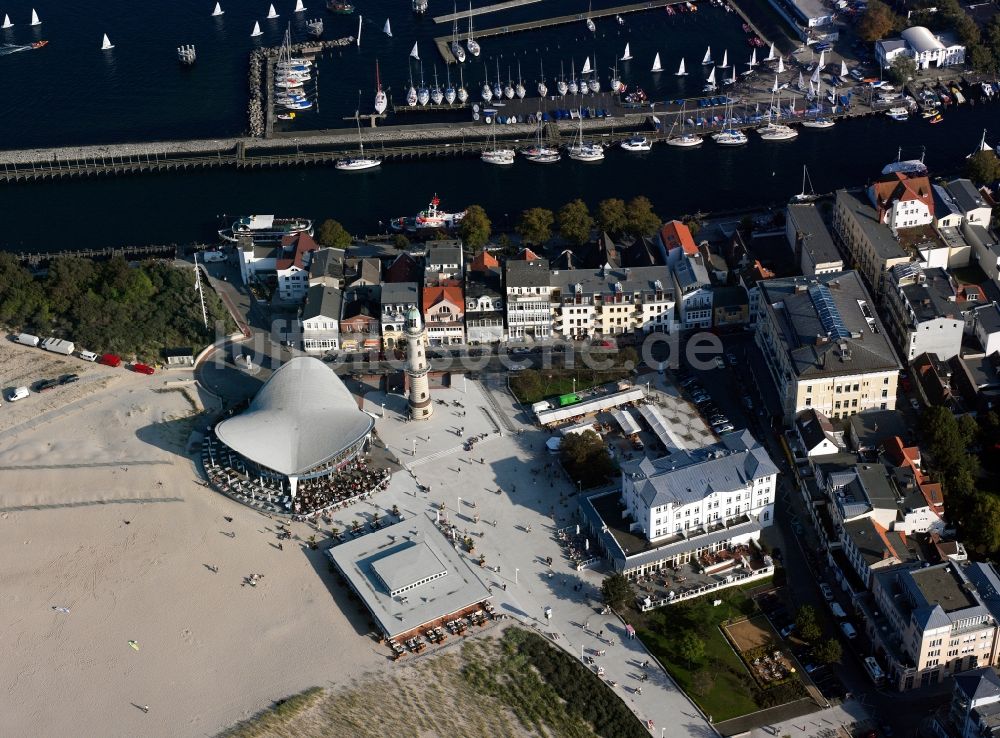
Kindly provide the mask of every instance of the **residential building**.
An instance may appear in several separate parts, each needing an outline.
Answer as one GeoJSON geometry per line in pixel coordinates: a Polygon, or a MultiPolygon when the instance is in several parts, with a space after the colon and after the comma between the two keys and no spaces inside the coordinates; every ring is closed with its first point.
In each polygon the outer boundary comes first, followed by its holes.
{"type": "Polygon", "coordinates": [[[876,451],[882,446],[884,442],[894,437],[905,438],[908,434],[908,425],[906,419],[901,412],[893,409],[872,408],[849,417],[846,426],[847,439],[850,448],[860,454],[865,454],[876,451]]]}
{"type": "Polygon", "coordinates": [[[381,262],[378,258],[368,257],[364,258],[348,258],[345,263],[345,289],[353,289],[366,294],[370,299],[381,284],[381,262]]]}
{"type": "Polygon", "coordinates": [[[992,410],[1000,410],[1000,353],[990,354],[969,354],[951,359],[950,365],[954,368],[953,381],[956,394],[960,397],[964,406],[982,412],[988,412],[992,410]]]}
{"type": "Polygon", "coordinates": [[[842,434],[837,434],[828,418],[817,410],[811,408],[798,414],[795,421],[795,430],[807,458],[826,456],[840,453],[844,450],[843,445],[842,434]]]}
{"type": "Polygon", "coordinates": [[[900,172],[884,175],[868,188],[869,201],[875,207],[878,221],[885,224],[897,235],[900,229],[917,226],[929,225],[934,222],[934,201],[929,179],[925,176],[916,176],[900,172]]]}
{"type": "Polygon", "coordinates": [[[747,326],[750,321],[750,312],[749,301],[746,289],[740,285],[715,287],[713,291],[713,316],[712,325],[716,328],[725,329],[730,328],[739,329],[747,326]]]}
{"type": "Polygon", "coordinates": [[[830,272],[842,271],[845,265],[825,222],[814,203],[809,203],[788,205],[786,209],[785,231],[787,239],[802,273],[807,276],[830,272]]]}
{"type": "Polygon", "coordinates": [[[853,265],[868,282],[877,300],[881,301],[886,273],[892,266],[910,261],[910,256],[894,237],[889,227],[882,222],[878,214],[861,191],[837,190],[833,223],[836,232],[853,260],[853,265]]]}
{"type": "Polygon", "coordinates": [[[843,552],[866,587],[870,586],[873,572],[922,560],[914,543],[908,540],[905,533],[887,529],[876,520],[870,517],[863,517],[843,524],[841,539],[843,552]]]}
{"type": "Polygon", "coordinates": [[[937,711],[931,722],[930,729],[937,738],[1000,738],[1000,677],[992,667],[986,666],[958,674],[954,678],[951,699],[947,709],[937,711]]]}
{"type": "Polygon", "coordinates": [[[980,306],[972,310],[973,320],[973,330],[982,347],[984,355],[992,355],[1000,350],[1000,305],[995,302],[980,306]]]}
{"type": "Polygon", "coordinates": [[[875,49],[877,59],[882,68],[887,69],[900,57],[908,57],[912,59],[919,70],[951,66],[959,66],[965,63],[966,48],[957,42],[952,34],[935,35],[924,26],[912,26],[902,31],[899,38],[891,39],[883,39],[876,42],[875,49]]]}
{"type": "Polygon", "coordinates": [[[256,282],[273,285],[276,289],[275,298],[283,302],[302,302],[309,285],[309,268],[311,256],[319,247],[308,233],[303,232],[283,237],[278,244],[254,244],[248,238],[236,246],[240,262],[241,275],[245,284],[256,282]]]}
{"type": "Polygon", "coordinates": [[[924,269],[913,262],[894,266],[890,270],[886,289],[885,310],[886,323],[905,361],[909,362],[921,353],[934,352],[944,361],[959,354],[962,344],[965,322],[952,281],[942,268],[924,269]]]}
{"type": "Polygon", "coordinates": [[[408,252],[403,251],[394,257],[386,268],[383,280],[383,283],[420,283],[423,273],[418,259],[408,252]]]}
{"type": "Polygon", "coordinates": [[[759,282],[761,305],[755,340],[761,349],[782,403],[785,421],[790,424],[801,411],[812,408],[833,419],[845,418],[871,408],[894,409],[899,365],[869,296],[855,271],[848,271],[807,277],[790,277],[759,282]]]}
{"type": "Polygon", "coordinates": [[[1000,284],[1000,239],[995,232],[984,226],[965,224],[963,228],[963,234],[967,240],[971,244],[973,256],[980,267],[987,277],[995,283],[1000,284]]]}
{"type": "Polygon", "coordinates": [[[320,248],[312,253],[309,265],[309,278],[308,283],[310,287],[318,284],[322,284],[342,290],[344,286],[344,269],[345,253],[344,249],[326,248],[320,248]]]}
{"type": "Polygon", "coordinates": [[[406,346],[405,327],[405,315],[410,308],[419,309],[419,285],[415,282],[389,282],[382,285],[380,293],[380,314],[382,345],[385,351],[405,350],[406,346]]]}
{"type": "Polygon", "coordinates": [[[461,283],[447,280],[442,286],[425,286],[423,292],[423,313],[428,343],[432,346],[458,345],[465,343],[464,316],[464,302],[461,283]]]}
{"type": "Polygon", "coordinates": [[[991,564],[974,563],[965,565],[949,562],[930,566],[920,564],[873,572],[871,601],[862,603],[867,633],[887,662],[887,680],[895,689],[906,690],[938,683],[949,676],[971,669],[995,663],[998,645],[996,615],[1000,580],[991,564]]]}
{"type": "Polygon", "coordinates": [[[739,271],[739,283],[746,290],[748,298],[748,328],[755,329],[761,312],[760,303],[760,292],[758,282],[775,278],[775,273],[763,266],[759,260],[754,260],[754,262],[739,271]]]}
{"type": "Polygon", "coordinates": [[[450,280],[460,280],[464,272],[463,259],[463,246],[461,240],[433,240],[426,243],[427,251],[425,259],[425,285],[441,285],[450,280]]]}
{"type": "Polygon", "coordinates": [[[680,221],[672,220],[663,225],[658,234],[659,242],[663,249],[667,264],[672,267],[684,256],[693,256],[699,252],[695,241],[688,226],[680,221]]]}
{"type": "Polygon", "coordinates": [[[931,184],[934,202],[935,224],[939,227],[946,227],[961,228],[964,221],[963,212],[945,184],[931,184]]]}
{"type": "Polygon", "coordinates": [[[465,277],[465,321],[467,342],[471,345],[488,345],[502,342],[506,339],[501,271],[498,262],[486,252],[482,252],[468,267],[465,277]]]}
{"type": "Polygon", "coordinates": [[[633,269],[614,270],[606,268],[595,270],[572,269],[551,271],[550,279],[555,332],[567,338],[581,338],[618,335],[635,332],[647,333],[654,330],[670,332],[674,308],[673,290],[662,283],[668,273],[664,267],[642,267],[633,269]]]}
{"type": "Polygon", "coordinates": [[[991,222],[993,201],[983,194],[970,180],[963,178],[957,178],[946,183],[945,187],[952,197],[957,208],[961,213],[963,217],[962,225],[975,225],[988,228],[991,222]]]}
{"type": "Polygon", "coordinates": [[[553,324],[550,300],[552,289],[548,263],[529,251],[525,251],[522,258],[508,260],[505,265],[505,288],[507,331],[510,341],[522,341],[528,338],[536,340],[547,340],[552,336],[553,324]]]}
{"type": "Polygon", "coordinates": [[[678,258],[673,265],[672,270],[678,308],[679,328],[686,330],[711,327],[713,316],[713,292],[707,272],[700,253],[685,254],[678,258]]]}
{"type": "Polygon", "coordinates": [[[335,286],[317,282],[308,289],[306,300],[302,308],[299,320],[303,350],[307,352],[323,352],[339,350],[339,327],[342,305],[342,292],[335,286]]]}
{"type": "Polygon", "coordinates": [[[379,333],[380,325],[379,299],[376,291],[367,284],[345,290],[339,329],[341,350],[348,352],[366,351],[380,348],[381,342],[379,333]]]}

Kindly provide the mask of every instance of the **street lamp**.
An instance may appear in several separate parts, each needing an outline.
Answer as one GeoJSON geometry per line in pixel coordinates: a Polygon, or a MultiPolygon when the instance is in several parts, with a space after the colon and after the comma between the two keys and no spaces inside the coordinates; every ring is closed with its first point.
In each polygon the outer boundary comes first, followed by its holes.
{"type": "Polygon", "coordinates": [[[385,416],[384,410],[385,406],[385,402],[382,402],[381,405],[381,417],[384,418],[385,416]]]}
{"type": "Polygon", "coordinates": [[[519,584],[518,583],[518,575],[519,569],[515,568],[515,585],[519,584]]]}
{"type": "Polygon", "coordinates": [[[462,499],[460,496],[457,499],[457,504],[456,511],[459,512],[461,511],[461,507],[462,499]]]}

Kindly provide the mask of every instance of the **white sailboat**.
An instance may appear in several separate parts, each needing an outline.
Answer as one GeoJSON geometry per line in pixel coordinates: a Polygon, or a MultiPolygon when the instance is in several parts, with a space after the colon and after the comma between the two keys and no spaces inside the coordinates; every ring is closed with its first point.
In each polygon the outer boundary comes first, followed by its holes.
{"type": "Polygon", "coordinates": [[[359,15],[358,22],[358,29],[356,42],[359,49],[361,44],[361,40],[362,26],[363,16],[359,15]]]}
{"type": "Polygon", "coordinates": [[[523,79],[521,73],[521,66],[519,61],[518,64],[518,82],[515,88],[515,93],[519,99],[524,99],[526,94],[526,90],[523,84],[523,79]]]}
{"type": "Polygon", "coordinates": [[[818,64],[816,69],[822,70],[825,66],[825,51],[821,51],[818,64]]]}
{"type": "MultiPolygon", "coordinates": [[[[774,122],[772,118],[775,105],[775,101],[773,97],[769,107],[767,117],[767,123],[756,130],[763,140],[768,141],[783,141],[797,138],[798,132],[789,126],[774,122]]],[[[778,93],[777,102],[777,108],[780,112],[780,93],[778,93]]]]}
{"type": "Polygon", "coordinates": [[[684,131],[685,121],[684,117],[685,115],[686,104],[682,104],[682,107],[674,124],[675,127],[679,122],[681,127],[681,132],[679,136],[669,135],[666,141],[668,145],[678,147],[687,147],[687,148],[699,146],[703,143],[703,139],[699,136],[692,133],[688,133],[684,131]]]}
{"type": "MultiPolygon", "coordinates": [[[[256,37],[261,36],[263,32],[260,27],[259,22],[255,22],[253,30],[250,37],[256,37]]],[[[107,36],[105,36],[105,43],[107,43],[107,36]]]]}
{"type": "Polygon", "coordinates": [[[736,146],[748,143],[748,138],[742,131],[731,127],[732,117],[732,101],[730,101],[726,108],[724,125],[729,126],[718,132],[712,135],[713,140],[720,145],[727,146],[736,146]]]}
{"type": "Polygon", "coordinates": [[[515,161],[515,152],[511,149],[502,149],[498,147],[496,140],[496,117],[494,116],[492,123],[492,131],[493,145],[491,149],[484,150],[481,155],[481,160],[486,163],[503,166],[512,165],[515,161]]]}
{"type": "Polygon", "coordinates": [[[426,105],[430,99],[430,92],[425,83],[423,75],[422,61],[420,67],[420,83],[417,89],[417,101],[420,106],[426,105]]]}
{"type": "Polygon", "coordinates": [[[595,55],[595,61],[593,73],[593,77],[587,82],[587,86],[592,93],[596,94],[600,92],[601,87],[599,79],[599,76],[596,71],[596,53],[595,55]]]}
{"type": "Polygon", "coordinates": [[[378,60],[376,60],[376,76],[377,88],[374,105],[375,112],[381,116],[387,108],[387,95],[382,89],[380,81],[380,76],[378,60]]]}
{"type": "Polygon", "coordinates": [[[755,47],[752,51],[751,59],[748,65],[751,71],[756,64],[757,66],[756,51],[755,47]]]}
{"type": "Polygon", "coordinates": [[[431,90],[430,94],[431,102],[436,105],[440,105],[445,97],[439,85],[436,69],[436,63],[434,66],[434,86],[431,90]]]}
{"type": "Polygon", "coordinates": [[[686,76],[687,74],[685,67],[685,61],[682,57],[678,71],[675,74],[675,76],[686,76]]]}
{"type": "Polygon", "coordinates": [[[464,85],[464,75],[463,68],[459,66],[460,76],[460,84],[456,92],[457,99],[461,104],[465,104],[468,99],[469,94],[464,85]]]}
{"type": "Polygon", "coordinates": [[[597,30],[593,20],[589,17],[592,11],[592,7],[590,5],[588,8],[588,16],[586,19],[586,25],[589,31],[593,33],[597,30]]]}
{"type": "Polygon", "coordinates": [[[849,76],[849,72],[846,63],[843,59],[841,63],[840,74],[841,78],[845,79],[849,76]]]}
{"type": "Polygon", "coordinates": [[[728,50],[725,50],[723,60],[721,65],[717,65],[719,69],[725,69],[729,68],[728,59],[728,50]]]}
{"type": "Polygon", "coordinates": [[[540,68],[541,76],[537,86],[538,95],[543,98],[547,96],[548,90],[545,80],[543,64],[540,59],[540,68]]]}
{"type": "Polygon", "coordinates": [[[10,19],[9,16],[5,14],[3,24],[0,28],[8,29],[14,26],[10,19]]]}
{"type": "Polygon", "coordinates": [[[713,67],[707,79],[702,92],[715,92],[717,89],[716,76],[716,69],[717,68],[713,67]]]}
{"type": "Polygon", "coordinates": [[[705,55],[702,62],[702,65],[710,65],[713,63],[711,51],[711,47],[709,46],[706,51],[705,55]]]}
{"type": "Polygon", "coordinates": [[[584,142],[582,131],[582,115],[579,120],[579,132],[577,141],[568,147],[568,154],[570,158],[579,161],[590,162],[599,161],[604,159],[604,153],[603,148],[600,143],[584,142]]]}
{"type": "Polygon", "coordinates": [[[777,73],[780,74],[785,72],[785,67],[783,63],[783,58],[779,56],[778,59],[777,73]]]}
{"type": "Polygon", "coordinates": [[[730,85],[735,85],[737,80],[737,75],[735,66],[733,66],[731,78],[726,83],[730,85]]]}
{"type": "Polygon", "coordinates": [[[408,72],[410,72],[409,85],[406,97],[406,102],[409,107],[415,107],[417,104],[417,91],[413,84],[412,73],[408,62],[408,72]]]}
{"type": "Polygon", "coordinates": [[[444,99],[447,104],[451,106],[454,103],[457,96],[457,91],[450,81],[450,66],[446,64],[446,86],[444,92],[444,99]]]}
{"type": "Polygon", "coordinates": [[[623,56],[621,57],[621,61],[628,61],[632,59],[632,56],[630,52],[630,44],[626,42],[626,45],[623,56]]]}
{"type": "Polygon", "coordinates": [[[221,7],[221,3],[217,2],[213,11],[212,14],[213,17],[222,15],[225,13],[221,7]]]}
{"type": "Polygon", "coordinates": [[[770,45],[769,53],[767,57],[766,57],[764,61],[772,61],[776,58],[775,55],[775,44],[772,42],[770,45]]]}
{"type": "Polygon", "coordinates": [[[335,162],[335,168],[344,171],[358,171],[377,167],[382,163],[380,159],[365,156],[363,146],[360,124],[360,116],[356,116],[358,125],[359,147],[360,151],[358,156],[339,159],[335,162]]]}
{"type": "Polygon", "coordinates": [[[453,55],[459,64],[464,63],[466,59],[466,55],[465,50],[458,39],[458,24],[457,7],[453,3],[453,13],[454,17],[451,42],[449,47],[453,55]]]}
{"type": "Polygon", "coordinates": [[[565,96],[568,91],[568,86],[565,80],[564,69],[563,62],[560,62],[560,77],[557,81],[557,91],[560,96],[565,96]]]}
{"type": "Polygon", "coordinates": [[[808,170],[805,164],[803,168],[802,189],[800,193],[792,197],[792,202],[808,202],[817,199],[817,197],[812,186],[811,179],[808,174],[808,170]]]}
{"type": "Polygon", "coordinates": [[[418,42],[415,42],[413,48],[411,49],[410,56],[411,57],[418,60],[420,59],[419,55],[418,46],[418,42]]]}
{"type": "Polygon", "coordinates": [[[383,29],[384,34],[392,38],[392,32],[389,18],[387,18],[385,23],[383,29]]]}
{"type": "Polygon", "coordinates": [[[541,138],[543,122],[540,118],[536,127],[535,144],[520,150],[520,153],[530,161],[537,163],[556,163],[561,159],[561,155],[557,149],[552,147],[543,145],[541,138]]]}
{"type": "Polygon", "coordinates": [[[575,77],[575,62],[571,59],[571,74],[570,79],[568,83],[568,90],[570,94],[577,94],[579,91],[579,87],[577,81],[575,77]]]}
{"type": "Polygon", "coordinates": [[[31,14],[31,21],[30,26],[36,26],[41,24],[40,20],[35,9],[32,9],[31,14]]]}
{"type": "Polygon", "coordinates": [[[587,74],[591,73],[592,69],[591,68],[591,64],[589,56],[585,58],[585,62],[581,70],[581,74],[587,74]]]}
{"type": "Polygon", "coordinates": [[[111,43],[106,33],[103,36],[102,50],[110,50],[114,48],[114,45],[111,43]]]}
{"type": "Polygon", "coordinates": [[[658,52],[655,57],[651,71],[654,72],[662,72],[662,66],[660,56],[658,52]]]}
{"type": "Polygon", "coordinates": [[[472,5],[470,0],[469,7],[469,22],[468,37],[466,41],[466,49],[475,57],[479,57],[481,49],[479,44],[474,40],[473,36],[472,5]]]}
{"type": "Polygon", "coordinates": [[[279,17],[279,15],[276,10],[273,4],[270,4],[268,13],[267,18],[270,19],[275,19],[279,17]]]}
{"type": "Polygon", "coordinates": [[[296,4],[293,12],[298,13],[303,12],[307,9],[304,5],[303,0],[296,0],[296,4]]]}

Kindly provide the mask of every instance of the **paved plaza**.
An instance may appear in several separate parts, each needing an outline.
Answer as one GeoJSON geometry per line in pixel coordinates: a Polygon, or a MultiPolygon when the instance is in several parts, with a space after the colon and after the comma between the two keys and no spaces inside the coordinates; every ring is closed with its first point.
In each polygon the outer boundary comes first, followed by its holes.
{"type": "Polygon", "coordinates": [[[575,524],[575,484],[568,480],[544,446],[549,434],[532,426],[527,411],[515,405],[503,384],[505,375],[494,375],[481,381],[453,379],[451,388],[433,390],[434,416],[429,421],[405,422],[405,398],[373,391],[366,394],[364,408],[376,416],[376,431],[390,456],[400,463],[387,490],[336,513],[334,525],[345,531],[356,520],[367,524],[377,510],[382,518],[397,504],[403,517],[438,511],[475,540],[475,553],[469,556],[473,571],[492,592],[495,609],[535,629],[578,657],[589,656],[604,669],[604,677],[644,723],[652,720],[654,735],[703,737],[717,734],[702,714],[653,662],[646,670],[647,681],[640,683],[642,662],[652,659],[638,640],[628,638],[623,623],[612,615],[601,615],[600,583],[605,573],[587,570],[576,572],[559,541],[557,530],[575,524]],[[486,566],[478,567],[479,554],[486,554],[486,566]],[[466,451],[468,439],[484,436],[466,451]]]}

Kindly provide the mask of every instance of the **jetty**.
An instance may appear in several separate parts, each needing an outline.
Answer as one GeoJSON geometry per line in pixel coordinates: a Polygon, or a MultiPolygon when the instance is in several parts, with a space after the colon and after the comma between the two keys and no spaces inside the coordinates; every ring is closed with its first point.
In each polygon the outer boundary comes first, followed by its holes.
{"type": "Polygon", "coordinates": [[[434,17],[433,20],[435,24],[449,23],[455,20],[462,20],[472,17],[537,3],[543,0],[506,0],[506,1],[480,7],[467,10],[459,11],[444,15],[434,17]]]}
{"type": "Polygon", "coordinates": [[[131,246],[97,249],[64,250],[52,252],[22,252],[14,254],[15,258],[33,270],[44,269],[53,261],[66,258],[81,258],[99,260],[105,260],[120,256],[131,261],[157,258],[172,260],[176,259],[178,254],[178,246],[172,245],[153,245],[131,246]]]}

